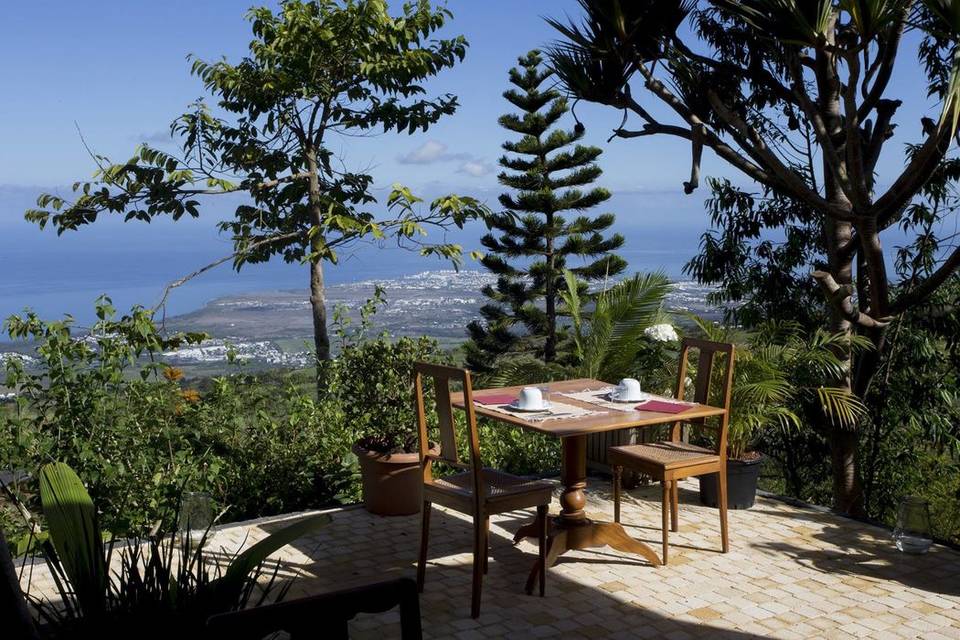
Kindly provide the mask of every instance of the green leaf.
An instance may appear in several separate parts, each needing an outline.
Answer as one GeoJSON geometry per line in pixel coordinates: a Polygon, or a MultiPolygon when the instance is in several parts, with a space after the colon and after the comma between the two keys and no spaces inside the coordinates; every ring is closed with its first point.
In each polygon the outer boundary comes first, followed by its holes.
{"type": "Polygon", "coordinates": [[[329,524],[333,519],[327,514],[318,514],[297,521],[273,533],[244,551],[233,560],[222,577],[209,583],[215,598],[219,603],[229,605],[239,598],[247,576],[258,567],[272,554],[301,537],[329,524]]]}
{"type": "Polygon", "coordinates": [[[87,617],[95,617],[103,614],[106,608],[108,576],[101,531],[98,524],[95,507],[81,480],[67,464],[56,462],[44,465],[39,474],[40,495],[49,535],[58,559],[68,578],[81,614],[87,617]]]}

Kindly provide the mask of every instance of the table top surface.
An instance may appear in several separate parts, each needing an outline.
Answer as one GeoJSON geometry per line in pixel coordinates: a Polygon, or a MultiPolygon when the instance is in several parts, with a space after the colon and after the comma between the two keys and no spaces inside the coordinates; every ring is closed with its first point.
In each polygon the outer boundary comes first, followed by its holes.
{"type": "MultiPolygon", "coordinates": [[[[572,437],[636,427],[644,427],[723,415],[726,411],[722,408],[693,403],[689,409],[680,413],[665,413],[653,411],[624,411],[604,408],[598,405],[564,396],[556,401],[605,413],[566,418],[559,418],[536,422],[489,408],[474,401],[474,409],[477,415],[556,437],[572,437]]],[[[532,385],[547,388],[552,394],[579,392],[599,389],[616,385],[598,380],[584,378],[532,385]]],[[[522,387],[531,385],[519,385],[509,387],[473,390],[474,397],[497,393],[518,395],[522,387]]],[[[450,394],[454,407],[463,408],[463,393],[450,394]]]]}

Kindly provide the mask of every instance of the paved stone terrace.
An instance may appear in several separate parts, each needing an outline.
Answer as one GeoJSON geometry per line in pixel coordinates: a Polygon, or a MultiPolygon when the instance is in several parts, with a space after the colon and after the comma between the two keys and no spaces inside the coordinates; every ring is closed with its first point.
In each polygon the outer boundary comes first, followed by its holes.
{"type": "MultiPolygon", "coordinates": [[[[484,583],[482,614],[478,621],[469,617],[472,530],[466,517],[440,509],[433,513],[426,589],[420,600],[426,638],[670,638],[895,638],[960,639],[960,552],[937,546],[922,557],[897,553],[888,531],[823,512],[761,497],[751,511],[730,511],[731,553],[720,554],[718,511],[698,505],[695,480],[681,488],[680,531],[672,534],[670,565],[654,569],[638,558],[602,549],[565,554],[548,573],[546,598],[524,595],[522,587],[537,550],[532,540],[512,547],[511,534],[531,516],[520,511],[492,519],[492,561],[484,583]]],[[[419,533],[419,516],[382,518],[357,507],[333,510],[334,522],[314,536],[295,543],[280,553],[286,571],[300,575],[288,598],[342,587],[345,583],[380,578],[391,572],[413,576],[419,533]]],[[[659,486],[631,490],[625,498],[622,520],[630,533],[659,549],[659,486]]],[[[258,521],[219,530],[210,545],[233,550],[282,525],[289,518],[258,521]]],[[[351,623],[352,637],[382,640],[399,636],[397,612],[359,617],[351,623]]],[[[588,490],[588,513],[596,519],[612,519],[609,484],[593,479],[588,490]]]]}

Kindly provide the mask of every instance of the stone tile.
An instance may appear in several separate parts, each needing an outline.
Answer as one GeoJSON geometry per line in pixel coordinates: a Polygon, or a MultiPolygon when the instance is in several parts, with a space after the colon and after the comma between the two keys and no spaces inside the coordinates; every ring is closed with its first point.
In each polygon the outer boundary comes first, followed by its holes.
{"type": "MultiPolygon", "coordinates": [[[[960,638],[960,553],[938,546],[922,558],[899,556],[885,531],[827,513],[760,497],[752,511],[731,511],[731,552],[720,554],[717,512],[695,502],[696,481],[681,486],[681,531],[671,536],[671,563],[659,569],[608,548],[570,553],[548,571],[546,598],[524,595],[523,584],[537,553],[529,539],[514,547],[509,535],[531,515],[520,511],[492,517],[491,566],[484,577],[482,613],[478,620],[469,619],[472,529],[468,517],[441,508],[433,512],[425,593],[420,597],[425,637],[470,640],[478,638],[714,638],[754,636],[782,638],[960,638]]],[[[310,595],[359,581],[383,579],[384,574],[413,576],[420,517],[378,518],[357,507],[331,510],[334,522],[319,533],[288,546],[276,555],[283,575],[300,575],[290,595],[310,595]]],[[[650,544],[659,554],[659,486],[648,486],[626,492],[622,513],[628,532],[650,544]]],[[[215,531],[210,546],[235,551],[260,539],[293,515],[230,525],[215,531]]],[[[359,617],[350,624],[353,637],[380,640],[397,634],[398,615],[395,611],[359,617]]],[[[587,511],[600,520],[610,520],[609,484],[590,478],[587,511]]],[[[33,571],[31,594],[51,594],[54,586],[42,562],[33,571]]]]}

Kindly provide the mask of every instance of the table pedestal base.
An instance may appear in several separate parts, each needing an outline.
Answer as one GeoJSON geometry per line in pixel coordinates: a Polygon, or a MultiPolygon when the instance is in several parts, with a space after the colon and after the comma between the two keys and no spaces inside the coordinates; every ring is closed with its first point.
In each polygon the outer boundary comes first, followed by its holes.
{"type": "MultiPolygon", "coordinates": [[[[548,568],[554,564],[559,556],[568,551],[609,546],[618,551],[640,555],[652,565],[657,567],[662,564],[655,552],[646,544],[629,536],[620,523],[606,522],[598,522],[586,519],[569,522],[561,516],[556,516],[548,523],[549,527],[545,566],[548,568]]],[[[514,536],[515,545],[525,537],[538,537],[538,522],[534,521],[521,527],[514,536]]],[[[531,595],[538,577],[542,580],[544,576],[539,576],[539,563],[535,562],[527,580],[525,590],[531,595]]]]}
{"type": "MultiPolygon", "coordinates": [[[[585,510],[586,498],[584,491],[587,485],[586,461],[587,445],[587,435],[563,437],[561,482],[563,486],[559,500],[561,510],[559,515],[548,521],[547,553],[545,563],[546,568],[552,566],[560,555],[568,551],[609,546],[616,550],[640,555],[655,567],[662,564],[652,549],[642,542],[630,537],[619,523],[593,521],[587,518],[585,510]]],[[[539,537],[538,520],[520,528],[514,537],[514,544],[527,537],[539,537]]],[[[531,594],[535,582],[540,573],[538,561],[532,569],[526,584],[526,592],[531,594]]]]}

